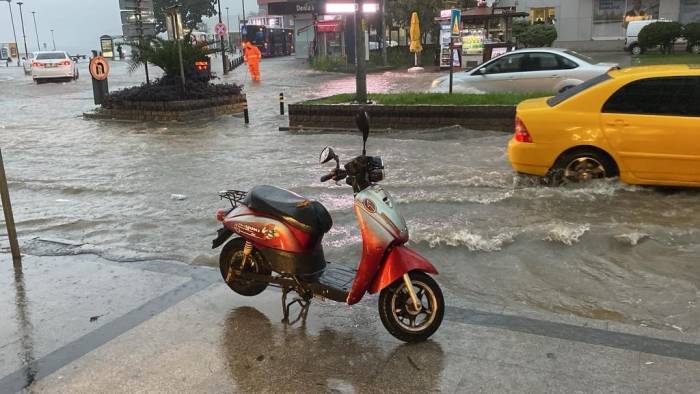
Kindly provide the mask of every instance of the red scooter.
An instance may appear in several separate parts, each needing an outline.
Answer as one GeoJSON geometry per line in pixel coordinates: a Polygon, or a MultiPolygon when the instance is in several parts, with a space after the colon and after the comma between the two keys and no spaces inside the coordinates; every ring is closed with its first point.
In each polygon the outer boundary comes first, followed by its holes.
{"type": "Polygon", "coordinates": [[[437,274],[437,270],[424,258],[404,245],[410,239],[407,226],[390,195],[378,183],[384,179],[384,167],[381,157],[366,156],[366,142],[369,135],[369,118],[362,110],[356,117],[358,127],[363,133],[363,153],[340,168],[340,158],[327,146],[320,155],[320,163],[335,161],[335,169],[321,178],[321,182],[345,180],[353,189],[355,197],[353,206],[359,225],[363,243],[362,254],[357,270],[325,261],[321,238],[331,229],[332,219],[322,204],[286,190],[271,186],[256,186],[248,192],[232,190],[219,193],[220,197],[231,201],[231,209],[218,209],[216,217],[223,225],[211,247],[216,248],[236,234],[224,247],[220,255],[220,270],[225,281],[232,290],[241,295],[254,296],[265,290],[268,284],[282,288],[284,321],[289,322],[290,307],[297,302],[302,309],[295,321],[306,317],[311,298],[318,297],[354,305],[367,293],[379,293],[379,312],[382,323],[393,336],[407,342],[423,341],[432,335],[441,324],[444,313],[444,299],[439,286],[428,274],[437,274]],[[292,290],[300,296],[287,304],[287,295],[292,290]]]}

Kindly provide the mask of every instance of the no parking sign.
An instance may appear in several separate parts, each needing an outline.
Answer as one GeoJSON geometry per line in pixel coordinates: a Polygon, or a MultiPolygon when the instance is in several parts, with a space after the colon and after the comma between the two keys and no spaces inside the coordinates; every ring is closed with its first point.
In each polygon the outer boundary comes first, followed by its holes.
{"type": "Polygon", "coordinates": [[[222,37],[226,36],[227,32],[227,28],[225,24],[220,22],[215,25],[214,28],[215,33],[220,37],[222,37]]]}

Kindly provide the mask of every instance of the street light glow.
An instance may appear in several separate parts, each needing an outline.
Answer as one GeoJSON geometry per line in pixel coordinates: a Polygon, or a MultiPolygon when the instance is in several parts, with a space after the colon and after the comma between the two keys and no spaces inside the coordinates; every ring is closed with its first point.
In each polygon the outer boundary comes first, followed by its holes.
{"type": "MultiPolygon", "coordinates": [[[[356,5],[353,3],[326,3],[326,13],[331,14],[349,14],[354,13],[356,9],[356,5]]],[[[376,13],[380,6],[376,3],[364,3],[363,6],[363,13],[376,13]]]]}

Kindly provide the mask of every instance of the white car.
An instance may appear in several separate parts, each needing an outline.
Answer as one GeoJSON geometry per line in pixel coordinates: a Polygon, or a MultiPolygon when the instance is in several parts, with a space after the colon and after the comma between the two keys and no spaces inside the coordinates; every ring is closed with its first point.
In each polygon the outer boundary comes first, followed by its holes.
{"type": "Polygon", "coordinates": [[[43,80],[54,79],[70,79],[77,80],[79,76],[77,65],[65,51],[43,51],[34,53],[34,58],[31,63],[31,72],[33,80],[38,83],[43,80]]]}
{"type": "MultiPolygon", "coordinates": [[[[504,54],[468,71],[453,73],[453,91],[467,93],[520,92],[543,92],[556,94],[578,85],[585,81],[605,73],[615,68],[619,68],[618,64],[610,63],[603,63],[593,64],[594,60],[588,57],[566,49],[544,48],[532,48],[518,50],[504,54]]],[[[431,92],[449,92],[449,74],[433,81],[431,92]]]]}

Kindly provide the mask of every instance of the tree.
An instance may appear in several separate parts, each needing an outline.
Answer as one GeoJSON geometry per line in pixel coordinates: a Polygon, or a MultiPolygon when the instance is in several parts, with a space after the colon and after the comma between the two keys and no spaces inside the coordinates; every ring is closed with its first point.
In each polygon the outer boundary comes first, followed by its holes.
{"type": "Polygon", "coordinates": [[[203,17],[210,17],[217,14],[216,9],[217,0],[153,0],[156,20],[156,30],[159,32],[166,32],[165,10],[177,3],[181,5],[182,20],[185,27],[191,30],[196,29],[197,24],[200,23],[203,17]]]}
{"type": "Polygon", "coordinates": [[[557,38],[557,32],[554,25],[540,24],[535,24],[529,26],[517,36],[518,43],[522,43],[526,47],[540,47],[551,46],[557,38]]]}

